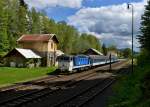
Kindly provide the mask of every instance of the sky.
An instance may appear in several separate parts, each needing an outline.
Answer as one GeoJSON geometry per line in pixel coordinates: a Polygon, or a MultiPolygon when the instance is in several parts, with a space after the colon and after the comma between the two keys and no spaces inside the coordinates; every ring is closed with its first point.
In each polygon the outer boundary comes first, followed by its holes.
{"type": "Polygon", "coordinates": [[[127,7],[127,3],[132,3],[134,7],[134,49],[135,51],[139,51],[139,47],[140,45],[135,37],[141,32],[139,31],[141,15],[144,13],[144,5],[146,5],[146,0],[25,0],[25,1],[29,6],[30,7],[34,7],[38,10],[43,10],[47,13],[48,17],[53,19],[58,22],[59,21],[66,21],[68,25],[71,25],[78,29],[79,32],[84,33],[92,34],[96,36],[101,42],[106,44],[107,46],[112,45],[116,45],[118,49],[119,48],[130,48],[131,46],[131,7],[128,11],[127,7]]]}

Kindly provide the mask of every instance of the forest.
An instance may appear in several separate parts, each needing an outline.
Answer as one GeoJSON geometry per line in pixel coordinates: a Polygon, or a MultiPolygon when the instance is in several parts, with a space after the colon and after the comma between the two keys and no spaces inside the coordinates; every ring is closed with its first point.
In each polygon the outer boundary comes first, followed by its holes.
{"type": "Polygon", "coordinates": [[[7,53],[9,51],[16,47],[19,47],[16,42],[17,39],[24,34],[46,34],[51,33],[56,34],[59,41],[60,42],[58,48],[64,52],[64,53],[71,54],[75,54],[83,51],[89,48],[94,48],[98,50],[101,50],[101,44],[99,39],[92,35],[84,33],[83,34],[79,33],[77,29],[72,26],[69,25],[64,21],[57,22],[50,18],[45,15],[47,14],[43,11],[38,11],[34,8],[29,9],[28,5],[23,1],[25,0],[0,0],[0,11],[1,9],[0,18],[0,55],[1,57],[7,53]]]}

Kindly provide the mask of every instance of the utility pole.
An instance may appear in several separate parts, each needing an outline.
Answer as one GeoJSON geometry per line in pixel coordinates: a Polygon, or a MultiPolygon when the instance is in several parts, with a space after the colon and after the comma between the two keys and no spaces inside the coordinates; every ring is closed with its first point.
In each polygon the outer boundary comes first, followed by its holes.
{"type": "Polygon", "coordinates": [[[133,68],[133,59],[134,55],[133,48],[133,40],[134,28],[134,8],[133,4],[128,3],[127,5],[127,9],[130,9],[130,5],[132,8],[132,73],[134,69],[133,68]]]}

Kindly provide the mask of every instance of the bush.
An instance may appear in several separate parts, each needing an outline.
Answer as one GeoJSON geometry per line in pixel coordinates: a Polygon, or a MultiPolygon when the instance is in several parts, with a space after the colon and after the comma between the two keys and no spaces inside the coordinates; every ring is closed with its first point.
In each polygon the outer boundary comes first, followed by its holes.
{"type": "Polygon", "coordinates": [[[150,57],[148,53],[149,52],[143,49],[140,54],[137,58],[137,62],[138,66],[141,66],[147,63],[150,63],[150,57]]]}
{"type": "Polygon", "coordinates": [[[115,96],[111,98],[109,103],[109,107],[149,107],[148,104],[150,104],[150,81],[149,83],[150,76],[149,65],[144,64],[143,67],[138,66],[137,68],[136,66],[134,73],[133,73],[130,75],[124,76],[118,81],[114,87],[115,96]]]}
{"type": "Polygon", "coordinates": [[[5,62],[4,58],[0,57],[0,67],[4,67],[5,66],[5,62]]]}

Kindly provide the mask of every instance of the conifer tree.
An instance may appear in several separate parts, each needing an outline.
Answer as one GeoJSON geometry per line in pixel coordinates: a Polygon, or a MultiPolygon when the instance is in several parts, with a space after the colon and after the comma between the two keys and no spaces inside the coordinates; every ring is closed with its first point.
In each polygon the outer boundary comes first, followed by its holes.
{"type": "Polygon", "coordinates": [[[24,0],[19,0],[19,2],[20,6],[25,7],[23,8],[28,9],[28,7],[24,0]]]}
{"type": "Polygon", "coordinates": [[[32,8],[31,11],[30,15],[31,13],[31,27],[32,25],[31,29],[31,33],[34,33],[32,34],[37,33],[35,34],[39,33],[40,33],[40,17],[38,13],[39,12],[36,12],[35,8],[32,8]]]}
{"type": "Polygon", "coordinates": [[[8,13],[8,28],[7,35],[8,33],[9,44],[12,44],[10,45],[9,46],[10,51],[11,50],[16,47],[16,41],[20,36],[18,33],[18,16],[19,2],[18,0],[9,0],[7,1],[8,7],[7,9],[8,13]]]}
{"type": "Polygon", "coordinates": [[[24,0],[20,0],[19,8],[18,13],[18,28],[20,35],[23,34],[29,33],[28,28],[28,23],[29,17],[27,13],[28,9],[27,10],[27,6],[24,2],[24,0]]]}
{"type": "Polygon", "coordinates": [[[107,49],[104,43],[102,46],[102,50],[104,55],[107,55],[107,49]]]}
{"type": "Polygon", "coordinates": [[[6,4],[5,0],[0,0],[0,11],[1,9],[0,14],[0,54],[4,54],[3,53],[8,51],[9,45],[7,32],[7,28],[8,16],[6,9],[7,4],[6,4]]]}
{"type": "Polygon", "coordinates": [[[140,29],[141,33],[142,34],[138,36],[140,44],[141,44],[141,48],[146,50],[148,53],[149,55],[150,53],[150,1],[148,1],[148,5],[145,6],[145,11],[143,15],[142,16],[141,20],[142,20],[140,29]]]}
{"type": "Polygon", "coordinates": [[[42,28],[41,32],[44,33],[51,33],[50,30],[50,26],[49,19],[46,15],[45,17],[42,13],[41,18],[41,28],[42,28]]]}

